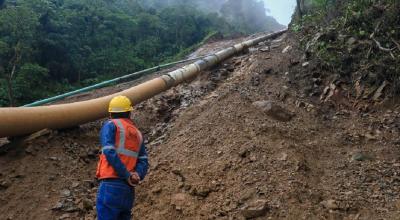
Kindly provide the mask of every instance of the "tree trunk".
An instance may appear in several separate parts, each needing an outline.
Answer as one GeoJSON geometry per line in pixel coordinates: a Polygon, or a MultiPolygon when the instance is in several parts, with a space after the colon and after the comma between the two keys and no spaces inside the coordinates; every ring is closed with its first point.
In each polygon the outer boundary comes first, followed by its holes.
{"type": "Polygon", "coordinates": [[[9,105],[10,107],[14,107],[15,106],[13,92],[12,83],[12,79],[9,77],[7,77],[7,89],[8,93],[9,105]]]}
{"type": "Polygon", "coordinates": [[[302,0],[296,0],[297,2],[297,8],[299,17],[302,18],[303,16],[303,15],[302,0]]]}
{"type": "Polygon", "coordinates": [[[81,83],[81,68],[79,68],[78,73],[78,79],[77,80],[79,86],[81,83]]]}
{"type": "Polygon", "coordinates": [[[9,103],[10,107],[14,107],[15,106],[14,99],[13,89],[12,84],[12,80],[16,70],[16,64],[14,64],[10,74],[7,78],[7,82],[8,92],[9,103]]]}

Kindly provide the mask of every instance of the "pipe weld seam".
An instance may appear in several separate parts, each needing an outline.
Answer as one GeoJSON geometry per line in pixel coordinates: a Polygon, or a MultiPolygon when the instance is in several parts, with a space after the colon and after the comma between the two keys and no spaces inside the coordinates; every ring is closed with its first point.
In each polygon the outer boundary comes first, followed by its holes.
{"type": "Polygon", "coordinates": [[[161,77],[168,88],[172,87],[175,83],[175,79],[169,74],[171,73],[166,73],[168,74],[165,74],[161,77]]]}

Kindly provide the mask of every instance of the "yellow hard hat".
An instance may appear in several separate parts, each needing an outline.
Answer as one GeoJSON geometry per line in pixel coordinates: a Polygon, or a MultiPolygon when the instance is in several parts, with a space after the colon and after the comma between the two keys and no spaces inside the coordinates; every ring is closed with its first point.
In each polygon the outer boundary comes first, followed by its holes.
{"type": "Polygon", "coordinates": [[[109,112],[112,113],[117,113],[128,112],[133,110],[132,104],[130,100],[130,99],[125,96],[116,96],[110,101],[109,106],[109,112]]]}

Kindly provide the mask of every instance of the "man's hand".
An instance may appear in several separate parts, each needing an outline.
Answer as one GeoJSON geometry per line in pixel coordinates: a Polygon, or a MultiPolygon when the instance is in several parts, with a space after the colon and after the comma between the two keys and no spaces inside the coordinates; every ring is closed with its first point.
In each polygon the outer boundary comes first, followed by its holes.
{"type": "Polygon", "coordinates": [[[137,172],[131,172],[131,174],[130,178],[132,182],[132,183],[137,184],[139,184],[140,180],[140,178],[137,172]]]}
{"type": "Polygon", "coordinates": [[[129,173],[131,174],[129,178],[127,180],[128,184],[133,187],[137,185],[138,183],[139,185],[140,179],[140,178],[138,174],[136,173],[138,172],[133,172],[129,173]]]}

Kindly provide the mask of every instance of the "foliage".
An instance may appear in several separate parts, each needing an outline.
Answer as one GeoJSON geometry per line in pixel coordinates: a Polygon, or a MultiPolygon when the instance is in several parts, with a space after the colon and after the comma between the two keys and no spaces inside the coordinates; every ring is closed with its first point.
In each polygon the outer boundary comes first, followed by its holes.
{"type": "Polygon", "coordinates": [[[72,89],[87,85],[102,79],[107,79],[136,71],[182,55],[198,44],[211,33],[219,31],[226,35],[235,31],[234,27],[217,13],[205,13],[205,6],[200,11],[194,8],[194,1],[189,1],[182,5],[168,5],[164,7],[154,9],[141,6],[142,0],[115,0],[111,1],[97,0],[16,0],[0,2],[0,106],[19,105],[72,89]]]}
{"type": "Polygon", "coordinates": [[[0,61],[0,77],[4,78],[2,87],[6,87],[9,103],[11,105],[15,105],[14,101],[13,80],[18,71],[21,64],[30,59],[30,56],[33,50],[32,46],[36,35],[35,29],[39,24],[38,17],[31,9],[19,6],[2,9],[0,12],[0,61]]]}
{"type": "Polygon", "coordinates": [[[14,84],[16,93],[14,94],[16,99],[20,100],[22,102],[26,102],[31,100],[37,97],[41,97],[47,95],[46,91],[41,89],[41,91],[35,88],[41,88],[46,81],[48,76],[48,70],[36,64],[29,63],[25,63],[20,69],[13,84],[14,84]]]}
{"type": "Polygon", "coordinates": [[[292,29],[300,28],[305,36],[303,41],[305,48],[311,55],[316,57],[321,66],[331,72],[339,75],[344,81],[356,83],[376,89],[386,81],[390,84],[390,94],[400,94],[400,70],[399,66],[400,60],[400,2],[391,0],[365,0],[343,1],[332,1],[314,1],[313,8],[302,18],[292,24],[292,29]]]}

